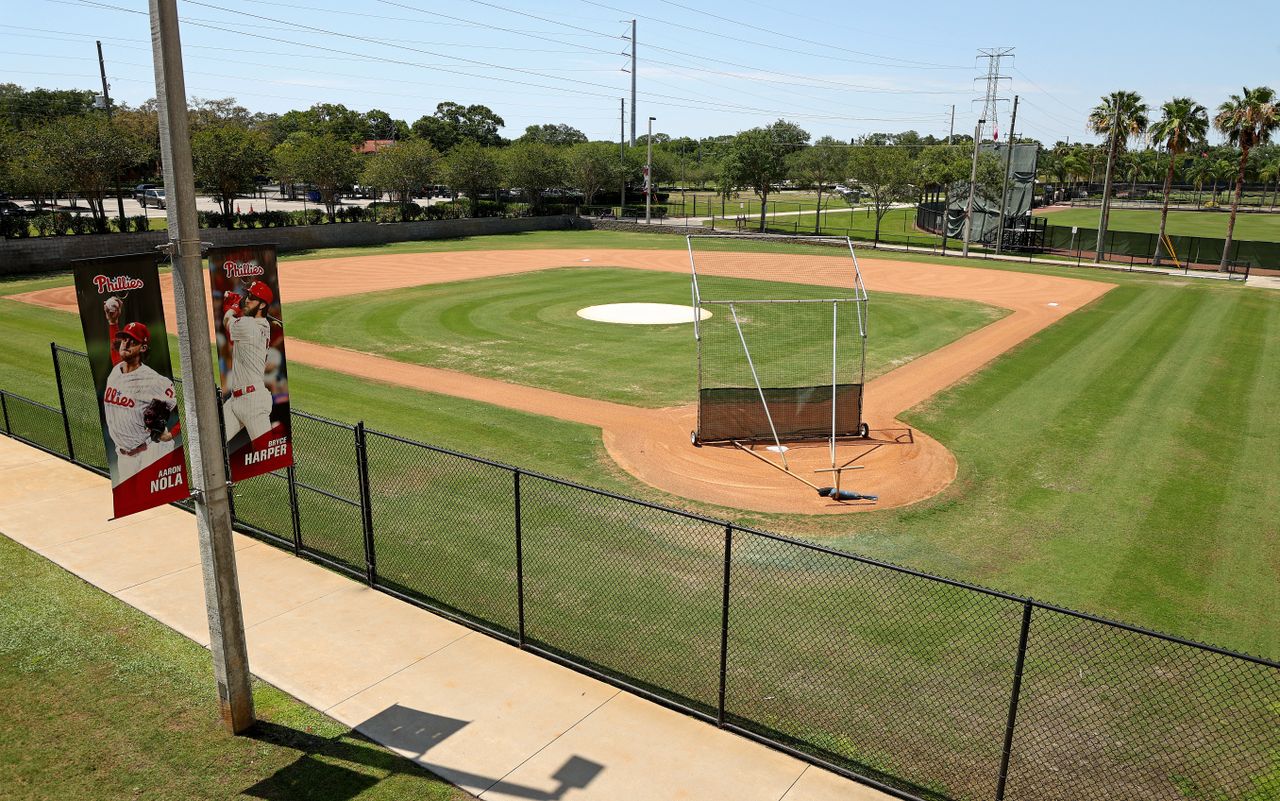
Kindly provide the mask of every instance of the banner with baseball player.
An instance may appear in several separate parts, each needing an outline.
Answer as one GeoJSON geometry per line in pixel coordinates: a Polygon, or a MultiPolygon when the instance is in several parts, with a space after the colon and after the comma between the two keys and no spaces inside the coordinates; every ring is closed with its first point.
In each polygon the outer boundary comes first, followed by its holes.
{"type": "Polygon", "coordinates": [[[281,316],[275,245],[255,245],[230,248],[212,248],[208,253],[213,312],[221,387],[223,421],[232,482],[293,465],[283,322],[281,316]]]}
{"type": "Polygon", "coordinates": [[[99,405],[103,434],[112,484],[114,517],[121,517],[189,497],[189,478],[186,471],[155,252],[73,261],[74,281],[84,334],[99,405]]]}

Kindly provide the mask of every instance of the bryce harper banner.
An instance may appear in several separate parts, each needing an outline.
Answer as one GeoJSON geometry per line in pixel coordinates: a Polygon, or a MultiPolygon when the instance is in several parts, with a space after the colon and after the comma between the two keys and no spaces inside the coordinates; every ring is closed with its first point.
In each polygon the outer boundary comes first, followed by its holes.
{"type": "Polygon", "coordinates": [[[213,248],[208,253],[214,322],[222,397],[222,413],[232,482],[290,466],[293,462],[290,435],[290,415],[283,325],[281,315],[275,245],[256,245],[232,248],[213,248]]]}
{"type": "Polygon", "coordinates": [[[114,515],[120,517],[189,497],[189,482],[185,464],[155,253],[73,261],[76,294],[97,396],[112,487],[114,515]]]}

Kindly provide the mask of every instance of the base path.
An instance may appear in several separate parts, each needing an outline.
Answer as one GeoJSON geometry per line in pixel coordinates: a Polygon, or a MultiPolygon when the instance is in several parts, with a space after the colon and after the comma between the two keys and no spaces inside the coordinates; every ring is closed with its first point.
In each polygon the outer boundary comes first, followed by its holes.
{"type": "MultiPolygon", "coordinates": [[[[920,431],[908,432],[898,415],[971,374],[1022,341],[1109,291],[1111,283],[1017,272],[868,258],[859,258],[867,290],[976,301],[1008,309],[1011,314],[867,383],[865,417],[872,429],[871,441],[851,440],[838,446],[837,462],[864,465],[865,469],[846,474],[841,487],[880,496],[879,503],[842,503],[823,498],[791,476],[731,446],[692,447],[688,438],[695,425],[695,406],[648,410],[402,362],[292,338],[288,342],[288,360],[383,382],[470,399],[599,427],[607,450],[618,465],[647,484],[677,496],[730,507],[765,512],[821,514],[900,507],[936,495],[955,479],[958,464],[946,448],[920,431]]],[[[686,251],[579,249],[445,252],[280,262],[281,292],[286,303],[438,283],[569,266],[602,266],[689,273],[686,251]]],[[[787,277],[753,275],[747,268],[717,267],[719,275],[853,287],[847,257],[800,257],[787,277]]],[[[830,477],[812,471],[831,466],[827,443],[798,446],[786,453],[792,470],[816,484],[830,485],[830,477]]],[[[74,289],[63,287],[19,295],[15,299],[76,312],[74,289]]]]}

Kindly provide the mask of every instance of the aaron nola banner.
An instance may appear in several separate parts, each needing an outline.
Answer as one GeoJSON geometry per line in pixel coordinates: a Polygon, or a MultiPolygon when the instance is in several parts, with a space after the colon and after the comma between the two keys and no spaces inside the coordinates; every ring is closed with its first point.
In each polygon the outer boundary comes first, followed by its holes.
{"type": "Polygon", "coordinates": [[[223,422],[232,482],[290,466],[293,462],[290,437],[290,416],[283,326],[281,316],[275,245],[259,245],[231,248],[213,248],[208,251],[214,322],[221,386],[223,422]]]}
{"type": "Polygon", "coordinates": [[[189,497],[189,483],[186,471],[155,253],[140,254],[74,261],[74,284],[99,406],[116,518],[189,497]]]}

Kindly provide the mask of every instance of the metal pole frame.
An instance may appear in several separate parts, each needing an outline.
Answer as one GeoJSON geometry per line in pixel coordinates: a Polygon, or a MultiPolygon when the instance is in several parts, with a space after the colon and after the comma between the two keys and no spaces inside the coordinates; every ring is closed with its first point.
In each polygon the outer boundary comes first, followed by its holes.
{"type": "Polygon", "coordinates": [[[522,470],[518,469],[513,470],[514,484],[513,490],[514,496],[515,531],[516,563],[518,618],[518,642],[522,649],[526,643],[523,562],[522,520],[521,479],[522,470]]]}
{"type": "Polygon", "coordinates": [[[5,433],[12,436],[12,427],[10,422],[6,399],[8,394],[5,390],[0,389],[0,414],[2,414],[5,426],[5,433]]]}
{"type": "Polygon", "coordinates": [[[302,541],[300,511],[297,488],[296,464],[292,463],[286,468],[286,476],[288,485],[294,555],[299,555],[302,549],[302,541]]]}
{"type": "Polygon", "coordinates": [[[1033,608],[1031,601],[1024,601],[1019,642],[1004,740],[995,797],[995,801],[1004,801],[1009,765],[1019,702],[1021,685],[1033,608]]]}
{"type": "Polygon", "coordinates": [[[734,304],[730,302],[729,308],[742,344],[752,376],[760,397],[773,438],[784,467],[788,466],[785,450],[781,444],[756,370],[738,318],[734,304]]]}
{"type": "Polygon", "coordinates": [[[51,342],[50,346],[55,375],[55,382],[57,386],[60,410],[62,415],[67,447],[68,461],[76,462],[73,442],[65,399],[64,391],[56,342],[51,342]]]}
{"type": "Polygon", "coordinates": [[[717,725],[725,726],[725,715],[727,680],[728,643],[729,625],[733,524],[725,524],[725,539],[721,627],[717,725]]]}
{"type": "Polygon", "coordinates": [[[377,575],[369,478],[366,434],[363,420],[359,421],[354,428],[356,449],[362,523],[366,569],[366,581],[370,587],[376,586],[377,575]]]}

